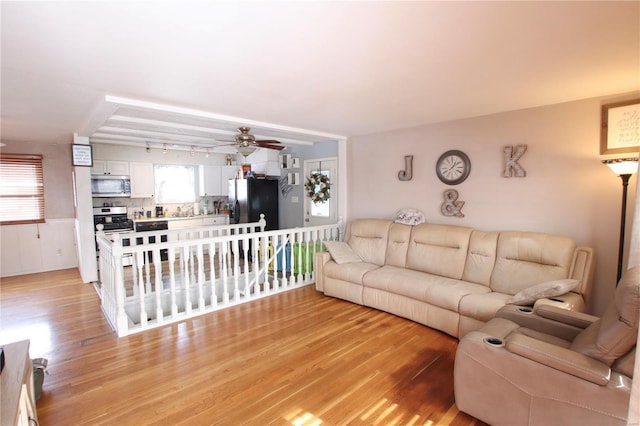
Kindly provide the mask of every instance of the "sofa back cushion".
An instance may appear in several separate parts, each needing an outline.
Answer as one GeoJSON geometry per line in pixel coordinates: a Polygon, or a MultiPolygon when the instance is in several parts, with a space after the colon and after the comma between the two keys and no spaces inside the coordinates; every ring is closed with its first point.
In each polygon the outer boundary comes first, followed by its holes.
{"type": "Polygon", "coordinates": [[[409,243],[410,243],[411,233],[413,226],[399,223],[394,223],[390,226],[389,233],[386,254],[386,260],[384,264],[403,268],[406,267],[406,260],[409,243]]]}
{"type": "Polygon", "coordinates": [[[543,233],[507,231],[499,233],[496,260],[491,276],[490,288],[494,291],[513,295],[526,288],[547,281],[557,280],[569,277],[570,269],[576,246],[574,240],[570,238],[543,233]]]}
{"type": "Polygon", "coordinates": [[[487,232],[474,230],[471,234],[468,252],[463,276],[463,280],[488,286],[490,286],[491,276],[496,260],[498,232],[487,232]]]}
{"type": "Polygon", "coordinates": [[[429,224],[425,223],[413,227],[407,254],[407,268],[455,279],[461,279],[463,275],[470,237],[472,229],[467,227],[448,225],[429,224]]]}
{"type": "Polygon", "coordinates": [[[358,219],[350,222],[347,227],[345,234],[345,241],[350,245],[353,250],[364,262],[381,266],[385,264],[386,252],[389,230],[393,222],[391,220],[377,219],[358,219]]]}

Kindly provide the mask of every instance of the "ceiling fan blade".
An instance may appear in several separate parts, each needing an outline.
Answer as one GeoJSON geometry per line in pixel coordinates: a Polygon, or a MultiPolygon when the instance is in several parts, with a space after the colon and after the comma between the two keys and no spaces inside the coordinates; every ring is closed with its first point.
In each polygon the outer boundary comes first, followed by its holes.
{"type": "Polygon", "coordinates": [[[237,143],[229,141],[227,141],[231,143],[228,143],[215,145],[210,148],[214,149],[220,147],[232,146],[236,146],[237,144],[237,143]]]}
{"type": "Polygon", "coordinates": [[[285,147],[278,142],[276,141],[256,141],[256,143],[259,147],[264,148],[270,149],[281,150],[285,148],[285,147]]]}

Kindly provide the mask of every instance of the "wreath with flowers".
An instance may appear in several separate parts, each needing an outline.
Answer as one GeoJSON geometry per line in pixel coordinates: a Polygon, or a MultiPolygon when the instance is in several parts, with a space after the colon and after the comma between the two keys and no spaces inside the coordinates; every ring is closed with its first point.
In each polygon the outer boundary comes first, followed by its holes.
{"type": "Polygon", "coordinates": [[[330,180],[328,176],[320,172],[316,172],[311,174],[311,176],[307,178],[305,185],[305,189],[307,196],[311,198],[314,203],[323,203],[327,201],[330,197],[330,192],[331,184],[330,180]]]}

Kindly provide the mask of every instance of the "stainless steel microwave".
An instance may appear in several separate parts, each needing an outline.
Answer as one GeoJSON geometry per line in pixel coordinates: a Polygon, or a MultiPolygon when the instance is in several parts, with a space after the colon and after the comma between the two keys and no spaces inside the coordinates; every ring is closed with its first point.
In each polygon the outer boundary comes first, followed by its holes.
{"type": "Polygon", "coordinates": [[[119,175],[92,175],[91,179],[92,197],[130,197],[131,193],[130,188],[130,180],[129,176],[119,175]]]}

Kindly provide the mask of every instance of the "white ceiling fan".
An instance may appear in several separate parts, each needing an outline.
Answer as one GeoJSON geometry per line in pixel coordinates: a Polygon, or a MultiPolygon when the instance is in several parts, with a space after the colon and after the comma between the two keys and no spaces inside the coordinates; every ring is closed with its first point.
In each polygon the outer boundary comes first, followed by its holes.
{"type": "MultiPolygon", "coordinates": [[[[241,132],[235,136],[234,141],[225,141],[234,143],[227,145],[231,146],[235,146],[239,153],[246,156],[254,152],[258,148],[281,150],[285,148],[278,140],[256,140],[255,136],[249,133],[250,129],[249,127],[240,127],[237,129],[241,132]]],[[[218,141],[224,141],[223,139],[218,141]]]]}

